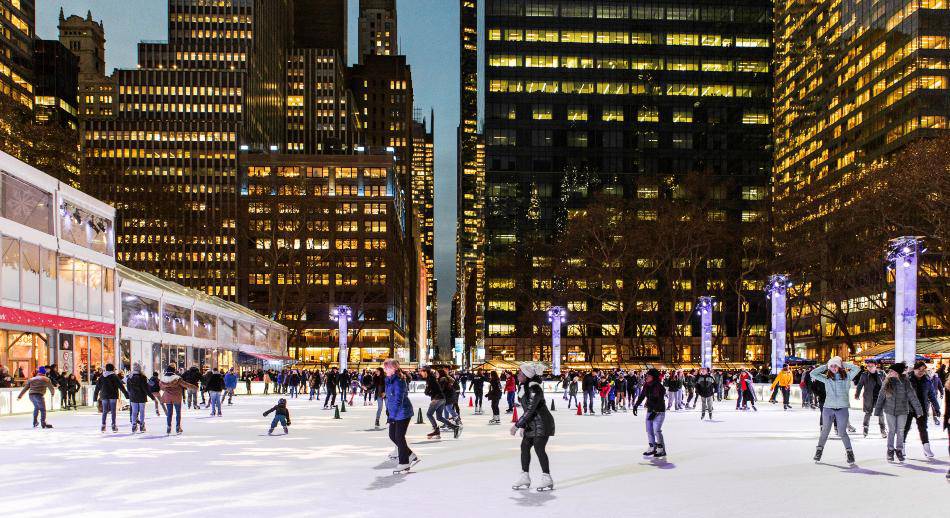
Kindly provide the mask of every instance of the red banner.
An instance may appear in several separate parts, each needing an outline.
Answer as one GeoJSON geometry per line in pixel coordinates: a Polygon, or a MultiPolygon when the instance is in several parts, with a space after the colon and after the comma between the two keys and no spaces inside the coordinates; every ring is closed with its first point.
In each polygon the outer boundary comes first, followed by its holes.
{"type": "Polygon", "coordinates": [[[4,307],[0,307],[0,323],[5,323],[46,328],[94,334],[115,336],[115,325],[113,324],[60,316],[30,311],[4,307]]]}

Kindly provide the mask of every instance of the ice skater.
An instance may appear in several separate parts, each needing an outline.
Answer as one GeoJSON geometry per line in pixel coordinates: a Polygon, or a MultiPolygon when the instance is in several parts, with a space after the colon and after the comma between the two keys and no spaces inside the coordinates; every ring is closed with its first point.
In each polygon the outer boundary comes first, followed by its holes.
{"type": "Polygon", "coordinates": [[[637,416],[637,410],[641,403],[646,400],[647,417],[645,423],[650,449],[644,452],[643,455],[658,458],[662,458],[666,456],[665,442],[663,437],[662,428],[665,418],[666,407],[665,402],[666,391],[660,379],[660,374],[657,369],[653,368],[648,370],[644,377],[644,383],[640,394],[633,408],[633,413],[637,416]]]}
{"type": "Polygon", "coordinates": [[[45,403],[45,396],[47,389],[51,394],[55,394],[55,388],[50,380],[46,375],[46,367],[40,367],[34,376],[27,380],[17,398],[19,401],[25,394],[29,393],[29,399],[34,408],[33,413],[33,427],[36,428],[41,425],[43,429],[53,428],[54,427],[46,422],[47,409],[45,403]]]}
{"type": "Polygon", "coordinates": [[[825,387],[825,399],[822,411],[822,426],[818,444],[814,458],[815,462],[819,462],[822,458],[823,450],[833,423],[837,426],[841,440],[846,450],[847,462],[853,465],[855,461],[854,454],[848,432],[849,406],[849,391],[852,379],[857,376],[860,370],[857,366],[849,362],[843,362],[839,356],[835,356],[828,361],[827,365],[818,367],[812,371],[812,379],[825,387]]]}
{"type": "Polygon", "coordinates": [[[289,427],[291,423],[289,410],[287,408],[287,400],[283,398],[280,398],[275,406],[263,413],[263,417],[267,417],[272,411],[275,415],[271,422],[268,435],[272,435],[277,425],[280,424],[285,435],[289,434],[289,427]]]}
{"type": "Polygon", "coordinates": [[[383,363],[383,369],[385,376],[385,400],[389,430],[389,437],[395,447],[394,455],[399,462],[393,474],[408,473],[412,466],[416,465],[420,460],[410,448],[406,440],[406,434],[414,412],[409,396],[407,377],[400,367],[398,360],[390,358],[383,363]]]}
{"type": "Polygon", "coordinates": [[[500,408],[499,403],[502,396],[502,391],[500,379],[497,371],[492,371],[489,376],[489,389],[486,397],[490,403],[492,411],[492,417],[488,423],[490,425],[500,425],[500,408]]]}
{"type": "Polygon", "coordinates": [[[783,369],[778,373],[772,383],[772,395],[770,399],[770,403],[776,403],[776,391],[780,391],[783,399],[783,410],[791,410],[791,405],[789,404],[790,394],[790,389],[793,382],[793,375],[789,365],[785,365],[783,369]]]}
{"type": "MultiPolygon", "coordinates": [[[[859,376],[856,383],[856,387],[855,400],[861,400],[864,412],[863,425],[863,437],[868,436],[871,417],[875,410],[875,404],[879,398],[879,394],[885,380],[884,374],[880,372],[876,361],[868,360],[866,363],[866,370],[862,371],[859,376]]],[[[878,412],[879,426],[882,438],[887,436],[884,416],[878,412]]]]}
{"type": "Polygon", "coordinates": [[[709,373],[709,369],[704,367],[700,369],[700,373],[695,379],[695,387],[697,398],[701,399],[701,419],[702,421],[707,413],[712,421],[713,401],[716,391],[716,385],[714,377],[709,373]]]}
{"type": "Polygon", "coordinates": [[[176,372],[177,364],[171,364],[166,367],[164,375],[159,378],[160,387],[162,392],[161,396],[161,400],[165,408],[166,419],[167,421],[166,436],[171,433],[172,414],[175,413],[176,421],[176,433],[180,435],[183,431],[181,427],[181,410],[184,391],[189,389],[196,390],[196,386],[184,381],[176,372]]]}
{"type": "Polygon", "coordinates": [[[934,454],[929,444],[928,425],[928,417],[929,401],[928,394],[931,384],[927,371],[926,363],[922,361],[915,362],[913,372],[907,377],[913,387],[921,408],[919,412],[915,412],[907,421],[904,427],[905,439],[912,425],[916,422],[924,453],[927,458],[933,458],[934,454]]]}
{"type": "Polygon", "coordinates": [[[520,384],[519,399],[524,412],[517,422],[511,427],[510,432],[513,436],[519,433],[522,435],[521,450],[521,476],[512,488],[516,490],[529,489],[531,482],[529,473],[531,457],[531,449],[533,448],[540,464],[542,472],[540,483],[536,488],[537,491],[553,491],[554,485],[550,473],[546,445],[550,437],[555,435],[555,421],[546,404],[541,379],[544,366],[529,361],[521,365],[517,376],[520,384]]]}
{"type": "MultiPolygon", "coordinates": [[[[905,424],[912,408],[918,415],[921,411],[921,405],[910,382],[904,374],[907,365],[902,362],[890,366],[873,408],[874,413],[882,419],[887,419],[887,446],[886,457],[889,462],[893,462],[896,456],[899,462],[903,462],[905,458],[904,452],[905,424]]],[[[865,436],[867,427],[865,426],[865,436]]]]}

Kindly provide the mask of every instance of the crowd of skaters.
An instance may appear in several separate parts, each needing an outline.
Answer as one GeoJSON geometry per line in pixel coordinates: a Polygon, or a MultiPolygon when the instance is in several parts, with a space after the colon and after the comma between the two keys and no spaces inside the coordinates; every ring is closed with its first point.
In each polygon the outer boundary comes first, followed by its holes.
{"type": "MultiPolygon", "coordinates": [[[[629,412],[636,416],[642,405],[649,446],[644,455],[662,460],[668,453],[662,430],[667,412],[690,411],[701,405],[699,420],[712,419],[715,404],[732,399],[734,390],[736,411],[757,411],[756,383],[769,385],[768,403],[777,404],[780,396],[784,411],[793,410],[790,400],[791,386],[800,386],[802,408],[819,411],[819,440],[814,461],[820,461],[831,430],[835,430],[845,448],[847,461],[855,462],[848,432],[856,432],[849,422],[850,395],[861,402],[863,434],[867,437],[872,420],[876,415],[881,435],[887,439],[886,460],[905,461],[905,439],[913,426],[917,428],[925,456],[933,458],[928,435],[929,420],[950,434],[947,369],[929,370],[926,363],[884,365],[869,360],[861,367],[835,357],[823,366],[786,367],[773,377],[766,369],[721,370],[717,369],[631,370],[619,369],[568,370],[558,377],[545,376],[544,364],[525,362],[517,372],[465,371],[429,366],[414,370],[405,370],[392,358],[376,369],[301,369],[295,368],[246,370],[239,375],[232,370],[189,368],[180,373],[174,364],[148,378],[135,363],[129,373],[116,372],[111,364],[95,372],[93,398],[102,413],[101,431],[105,432],[109,416],[113,432],[117,431],[116,415],[123,395],[127,399],[132,431],[145,432],[144,412],[150,398],[157,414],[166,413],[168,435],[175,415],[175,432],[181,434],[181,409],[210,409],[211,416],[220,416],[222,403],[230,404],[240,381],[250,395],[252,382],[263,382],[264,394],[284,395],[264,415],[274,414],[269,433],[279,426],[288,434],[291,421],[286,399],[303,397],[320,402],[325,410],[337,409],[340,404],[376,406],[375,426],[381,429],[381,419],[385,418],[394,449],[389,458],[398,463],[393,473],[405,473],[421,459],[410,449],[405,438],[415,411],[408,397],[410,381],[424,382],[424,393],[429,399],[425,415],[431,429],[426,439],[439,441],[446,430],[458,440],[464,427],[459,402],[469,396],[474,415],[482,415],[486,398],[491,410],[490,425],[501,425],[501,405],[504,398],[507,414],[520,412],[509,432],[521,436],[522,475],[512,488],[525,489],[530,486],[529,468],[532,451],[543,469],[537,490],[553,490],[546,447],[549,438],[554,435],[554,420],[547,406],[542,383],[555,384],[568,408],[577,408],[578,415],[593,416],[629,412]],[[941,412],[941,397],[946,408],[941,412]]],[[[34,426],[47,428],[44,392],[60,390],[65,408],[75,408],[75,383],[52,367],[42,367],[25,382],[20,397],[28,393],[34,404],[34,426]]]]}

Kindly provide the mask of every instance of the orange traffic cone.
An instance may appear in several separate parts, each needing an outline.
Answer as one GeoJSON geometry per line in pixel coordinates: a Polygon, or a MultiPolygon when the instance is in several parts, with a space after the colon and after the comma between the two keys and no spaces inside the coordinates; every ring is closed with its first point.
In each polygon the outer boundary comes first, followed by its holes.
{"type": "Polygon", "coordinates": [[[518,421],[518,416],[517,407],[515,407],[512,416],[512,423],[517,423],[518,421]]]}
{"type": "Polygon", "coordinates": [[[578,403],[576,415],[583,415],[582,412],[580,403],[579,405],[578,403]]]}
{"type": "Polygon", "coordinates": [[[470,408],[474,406],[473,403],[473,399],[474,398],[470,397],[468,406],[470,407],[470,408]]]}

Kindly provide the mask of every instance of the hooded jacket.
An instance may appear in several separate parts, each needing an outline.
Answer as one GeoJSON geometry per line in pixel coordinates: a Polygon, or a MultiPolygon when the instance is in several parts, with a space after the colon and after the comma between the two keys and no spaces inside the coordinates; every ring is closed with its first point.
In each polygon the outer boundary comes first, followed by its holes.
{"type": "Polygon", "coordinates": [[[42,375],[38,375],[31,378],[29,378],[23,387],[18,397],[21,397],[28,392],[31,395],[45,395],[47,389],[52,393],[56,392],[48,377],[42,375]]]}
{"type": "Polygon", "coordinates": [[[715,393],[716,383],[714,377],[709,374],[702,375],[697,376],[695,386],[696,386],[696,390],[700,397],[712,397],[715,393]]]}
{"type": "Polygon", "coordinates": [[[831,409],[842,409],[849,408],[849,393],[852,379],[857,376],[860,371],[859,367],[849,362],[843,362],[843,369],[847,372],[843,379],[840,376],[830,377],[827,365],[816,367],[811,373],[811,377],[814,383],[818,383],[822,385],[825,390],[825,398],[823,407],[831,409]]]}
{"type": "Polygon", "coordinates": [[[425,395],[429,396],[432,401],[446,399],[440,383],[436,378],[434,373],[431,372],[427,375],[426,380],[425,395]]]}
{"type": "Polygon", "coordinates": [[[128,399],[129,395],[121,379],[112,371],[105,371],[96,384],[93,397],[93,401],[102,400],[118,400],[120,391],[128,399]]]}
{"type": "Polygon", "coordinates": [[[385,404],[388,416],[387,422],[400,421],[413,418],[413,407],[408,396],[408,386],[407,382],[396,374],[385,377],[385,404]]]}
{"type": "Polygon", "coordinates": [[[862,399],[864,412],[866,413],[874,411],[876,402],[879,398],[879,393],[885,381],[884,373],[880,371],[873,373],[864,370],[859,376],[856,383],[857,388],[855,397],[862,399]]]}
{"type": "Polygon", "coordinates": [[[181,377],[173,373],[160,376],[159,381],[162,392],[161,397],[162,404],[182,404],[183,390],[188,389],[197,390],[195,385],[185,382],[181,377]]]}
{"type": "Polygon", "coordinates": [[[648,412],[665,412],[666,408],[666,403],[665,399],[666,391],[661,381],[655,379],[650,383],[645,384],[634,406],[636,409],[646,399],[646,403],[645,407],[648,412]]]}
{"type": "Polygon", "coordinates": [[[555,435],[555,422],[546,404],[540,377],[536,376],[522,385],[519,396],[524,413],[514,426],[524,429],[524,436],[531,438],[549,437],[555,435]]]}
{"type": "Polygon", "coordinates": [[[911,384],[907,377],[903,375],[890,381],[885,379],[885,383],[892,383],[893,389],[892,394],[888,394],[886,390],[882,387],[879,392],[879,395],[873,408],[875,415],[882,415],[882,412],[891,415],[905,415],[909,414],[912,408],[918,415],[921,411],[921,404],[918,400],[911,384]]]}
{"type": "Polygon", "coordinates": [[[129,401],[132,403],[146,403],[149,398],[154,398],[149,388],[148,379],[140,372],[135,372],[129,377],[127,390],[129,401]]]}
{"type": "Polygon", "coordinates": [[[214,392],[220,392],[224,390],[225,386],[224,378],[221,374],[217,372],[211,371],[205,383],[205,387],[207,391],[214,392]]]}
{"type": "Polygon", "coordinates": [[[777,386],[784,388],[790,388],[793,381],[793,377],[792,373],[788,370],[782,369],[776,376],[771,385],[772,390],[777,386]]]}

